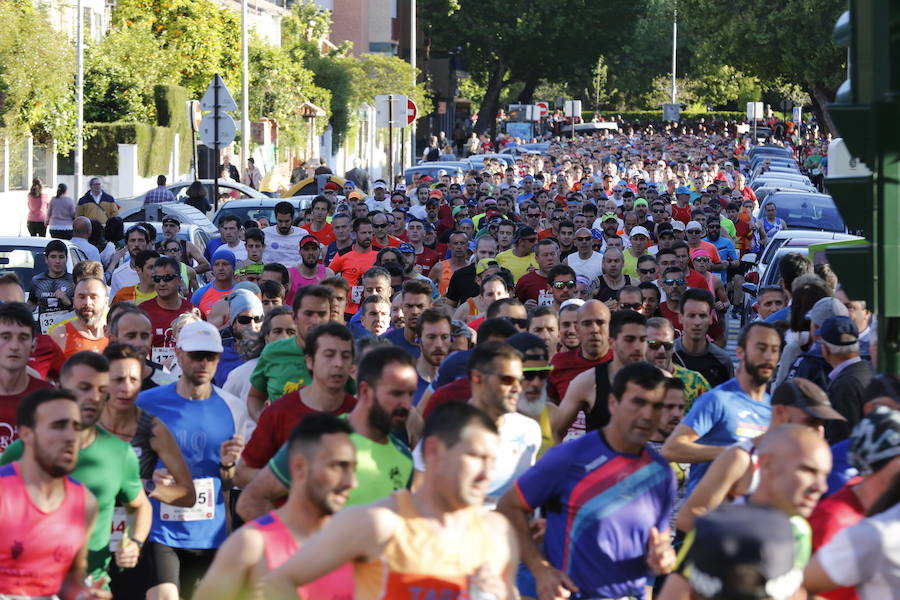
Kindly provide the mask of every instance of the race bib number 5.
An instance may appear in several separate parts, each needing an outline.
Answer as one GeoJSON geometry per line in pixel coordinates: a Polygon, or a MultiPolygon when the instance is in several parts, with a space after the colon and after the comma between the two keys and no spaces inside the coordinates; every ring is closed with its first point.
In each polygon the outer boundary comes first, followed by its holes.
{"type": "Polygon", "coordinates": [[[190,507],[176,507],[164,503],[160,503],[160,516],[163,521],[173,521],[182,522],[214,519],[215,513],[215,491],[213,478],[194,479],[194,485],[196,493],[196,503],[190,507]]]}

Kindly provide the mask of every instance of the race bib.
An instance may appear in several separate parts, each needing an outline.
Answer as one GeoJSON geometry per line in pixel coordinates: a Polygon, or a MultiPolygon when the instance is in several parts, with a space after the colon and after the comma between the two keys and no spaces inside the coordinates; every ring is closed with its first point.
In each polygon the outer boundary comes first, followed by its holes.
{"type": "Polygon", "coordinates": [[[115,553],[120,545],[127,527],[127,520],[125,507],[117,506],[114,509],[111,526],[111,532],[109,546],[109,551],[115,553]]]}
{"type": "Polygon", "coordinates": [[[553,306],[553,297],[551,293],[545,290],[541,290],[537,300],[538,306],[553,306]]]}
{"type": "Polygon", "coordinates": [[[213,519],[215,515],[215,491],[213,478],[194,479],[194,484],[196,495],[196,503],[191,507],[177,507],[164,503],[160,503],[160,516],[163,521],[180,522],[207,520],[213,519]]]}
{"type": "Polygon", "coordinates": [[[74,316],[73,311],[49,311],[51,312],[46,312],[39,315],[39,320],[42,334],[47,334],[52,327],[74,316]]]}
{"type": "Polygon", "coordinates": [[[151,350],[151,361],[161,364],[165,364],[175,357],[175,347],[153,347],[151,350]]]}
{"type": "Polygon", "coordinates": [[[351,292],[352,296],[351,301],[356,304],[360,304],[363,299],[362,296],[364,291],[364,287],[359,285],[353,286],[351,292]]]}
{"type": "Polygon", "coordinates": [[[586,432],[586,417],[584,411],[579,411],[575,420],[569,428],[563,440],[565,442],[582,437],[586,432]]]}

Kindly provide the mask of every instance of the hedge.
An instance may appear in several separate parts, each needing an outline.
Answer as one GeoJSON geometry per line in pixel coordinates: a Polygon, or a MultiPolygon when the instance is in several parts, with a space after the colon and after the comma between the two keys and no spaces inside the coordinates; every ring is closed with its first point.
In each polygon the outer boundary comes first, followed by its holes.
{"type": "Polygon", "coordinates": [[[190,167],[192,153],[191,134],[191,129],[187,114],[188,91],[184,87],[173,85],[156,85],[154,89],[154,98],[157,114],[157,125],[170,128],[179,136],[179,154],[178,173],[187,173],[190,167]]]}
{"type": "Polygon", "coordinates": [[[87,174],[100,175],[118,175],[118,144],[138,144],[138,129],[143,124],[115,122],[117,123],[91,123],[86,127],[85,144],[83,153],[84,161],[83,172],[87,174]]]}
{"type": "MultiPolygon", "coordinates": [[[[662,110],[656,111],[600,111],[600,115],[607,121],[621,119],[627,122],[661,121],[663,117],[662,110]]],[[[694,120],[702,118],[709,120],[740,120],[746,118],[746,113],[738,111],[713,111],[711,112],[682,112],[681,116],[683,120],[694,120]]],[[[583,111],[583,116],[585,121],[590,122],[594,116],[594,111],[583,111]]]]}

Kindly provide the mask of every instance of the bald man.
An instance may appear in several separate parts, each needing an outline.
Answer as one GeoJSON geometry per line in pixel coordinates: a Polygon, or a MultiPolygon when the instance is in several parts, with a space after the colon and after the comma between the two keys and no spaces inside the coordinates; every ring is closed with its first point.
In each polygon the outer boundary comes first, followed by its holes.
{"type": "Polygon", "coordinates": [[[92,244],[88,241],[92,232],[92,225],[89,218],[82,216],[78,216],[73,221],[73,235],[71,242],[84,252],[89,260],[101,262],[99,250],[92,244]]]}
{"type": "MultiPolygon", "coordinates": [[[[827,478],[832,466],[831,450],[819,431],[806,425],[786,424],[770,429],[757,443],[758,452],[759,482],[757,487],[746,499],[747,503],[771,507],[781,511],[789,516],[794,535],[795,546],[794,553],[795,566],[802,569],[809,560],[811,551],[812,533],[806,519],[812,512],[822,495],[827,489],[827,478]]],[[[689,554],[694,537],[689,532],[679,553],[677,569],[667,579],[658,600],[670,600],[690,598],[689,584],[684,575],[686,566],[690,561],[685,559],[689,554]]]]}
{"type": "Polygon", "coordinates": [[[576,274],[587,278],[592,282],[601,276],[603,272],[603,256],[598,252],[593,249],[593,236],[591,231],[586,228],[579,228],[574,235],[574,244],[576,252],[568,255],[563,261],[575,270],[576,274]]]}
{"type": "Polygon", "coordinates": [[[558,402],[564,398],[570,382],[579,374],[600,364],[608,362],[612,359],[609,336],[610,311],[604,303],[597,300],[589,300],[577,310],[576,333],[579,340],[579,347],[569,351],[557,353],[552,360],[553,369],[549,377],[548,394],[553,401],[558,402]]]}

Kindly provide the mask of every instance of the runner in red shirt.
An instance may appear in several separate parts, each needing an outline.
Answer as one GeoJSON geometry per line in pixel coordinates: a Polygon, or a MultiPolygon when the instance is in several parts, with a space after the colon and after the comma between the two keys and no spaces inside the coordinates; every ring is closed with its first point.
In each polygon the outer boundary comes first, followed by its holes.
{"type": "Polygon", "coordinates": [[[443,258],[437,251],[424,246],[425,230],[425,225],[423,221],[414,218],[409,221],[407,225],[407,231],[409,240],[408,244],[414,248],[416,256],[416,264],[420,267],[422,275],[429,276],[432,267],[443,258]]]}
{"type": "Polygon", "coordinates": [[[562,400],[571,380],[580,373],[602,363],[608,362],[613,358],[609,342],[609,323],[611,315],[608,307],[598,300],[589,300],[577,310],[576,330],[580,343],[580,347],[570,351],[557,353],[550,362],[553,367],[548,382],[548,396],[557,403],[562,400]]]}
{"type": "MultiPolygon", "coordinates": [[[[140,304],[139,308],[149,317],[151,323],[153,336],[152,345],[154,349],[170,348],[174,349],[175,343],[172,331],[172,322],[182,314],[194,310],[193,305],[186,299],[179,297],[179,265],[174,259],[167,257],[161,257],[156,262],[153,272],[153,280],[157,296],[140,304]]],[[[156,358],[152,358],[156,362],[162,362],[156,358]]]]}
{"type": "MultiPolygon", "coordinates": [[[[332,209],[332,202],[324,196],[315,196],[311,204],[311,220],[307,228],[310,234],[316,237],[319,242],[325,246],[335,241],[335,235],[333,230],[331,224],[327,222],[327,218],[332,209]]],[[[331,185],[338,186],[333,181],[325,185],[331,185]]]]}

